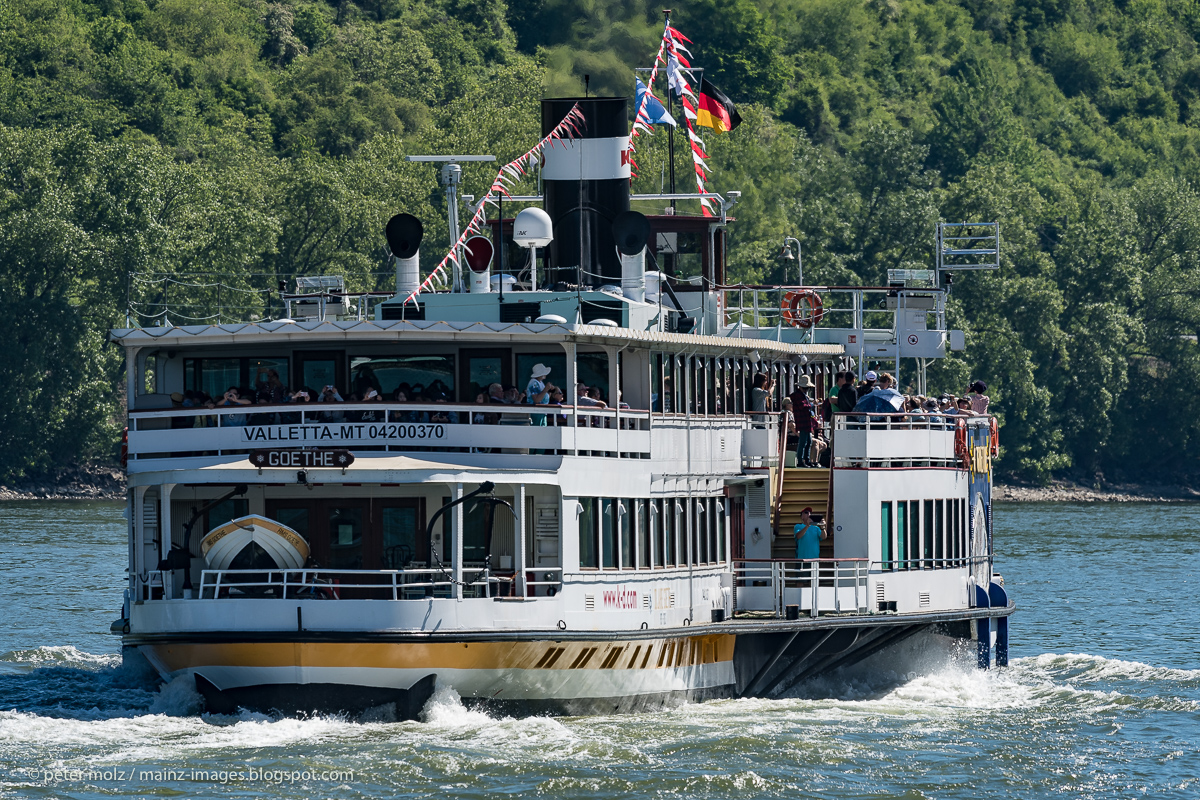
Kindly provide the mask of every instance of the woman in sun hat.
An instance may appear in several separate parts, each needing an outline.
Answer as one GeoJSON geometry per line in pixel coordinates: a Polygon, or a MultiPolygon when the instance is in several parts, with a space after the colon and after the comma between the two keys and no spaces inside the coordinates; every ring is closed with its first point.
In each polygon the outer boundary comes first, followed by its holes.
{"type": "MultiPolygon", "coordinates": [[[[525,391],[527,403],[534,405],[545,405],[549,403],[549,391],[544,380],[553,371],[548,367],[538,362],[531,368],[531,376],[525,391]]],[[[532,424],[543,426],[547,425],[545,415],[536,415],[532,416],[532,424]]]]}

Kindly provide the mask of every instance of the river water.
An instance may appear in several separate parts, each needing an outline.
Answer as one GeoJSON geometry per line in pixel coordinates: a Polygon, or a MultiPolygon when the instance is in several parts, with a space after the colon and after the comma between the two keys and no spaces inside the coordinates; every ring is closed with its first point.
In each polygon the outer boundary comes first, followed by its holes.
{"type": "Polygon", "coordinates": [[[0,797],[468,797],[534,795],[553,797],[1200,798],[1200,641],[1194,613],[1200,550],[1200,505],[1007,505],[996,508],[997,566],[1019,607],[1012,621],[1012,664],[1007,670],[976,671],[971,654],[919,647],[799,690],[791,699],[722,701],[638,716],[512,719],[464,709],[452,691],[438,691],[420,722],[338,718],[282,719],[256,714],[198,715],[196,693],[182,681],[160,689],[151,675],[120,665],[118,639],[106,633],[119,608],[126,549],[122,508],[112,503],[0,503],[0,797]]]}

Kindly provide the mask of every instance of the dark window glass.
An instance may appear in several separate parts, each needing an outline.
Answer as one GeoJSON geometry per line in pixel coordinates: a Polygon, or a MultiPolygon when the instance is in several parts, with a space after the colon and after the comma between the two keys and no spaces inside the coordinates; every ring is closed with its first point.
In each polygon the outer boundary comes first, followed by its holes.
{"type": "MultiPolygon", "coordinates": [[[[610,406],[615,406],[616,401],[615,397],[610,397],[609,386],[608,358],[606,353],[592,353],[584,352],[577,354],[576,365],[578,380],[590,387],[599,387],[602,400],[610,406]]],[[[561,377],[556,377],[556,373],[551,373],[550,381],[558,385],[563,385],[565,390],[565,373],[560,373],[561,377]]],[[[528,380],[528,372],[523,374],[523,380],[528,380]]],[[[572,396],[571,392],[565,392],[568,396],[572,396]]],[[[553,366],[548,362],[544,362],[549,366],[553,366]]],[[[563,364],[565,370],[565,356],[563,364]]]]}
{"type": "Polygon", "coordinates": [[[617,510],[613,500],[605,498],[601,500],[601,512],[600,516],[601,534],[601,566],[605,568],[616,568],[617,564],[616,543],[616,534],[615,530],[617,510]]]}
{"type": "Polygon", "coordinates": [[[416,507],[389,507],[382,509],[383,563],[385,569],[402,569],[416,557],[418,528],[416,507]]]}
{"type": "MultiPolygon", "coordinates": [[[[224,501],[211,509],[206,514],[206,528],[205,533],[232,520],[248,515],[248,500],[243,498],[235,498],[224,501]]],[[[194,536],[196,531],[192,531],[194,536]]]]}
{"type": "Polygon", "coordinates": [[[924,531],[922,555],[924,562],[923,568],[927,569],[932,567],[934,530],[934,500],[924,500],[924,531]]]}
{"type": "Polygon", "coordinates": [[[634,544],[633,533],[634,519],[632,511],[631,501],[627,499],[619,499],[617,503],[617,520],[619,528],[620,554],[620,564],[623,569],[631,569],[635,566],[634,555],[634,544]]]}
{"type": "Polygon", "coordinates": [[[892,571],[892,502],[882,502],[881,507],[880,527],[881,543],[881,557],[883,571],[892,571]]]}
{"type": "Polygon", "coordinates": [[[329,509],[328,521],[330,564],[330,569],[362,569],[362,556],[363,512],[361,508],[345,507],[333,507],[329,509]]]}
{"type": "Polygon", "coordinates": [[[666,548],[664,552],[664,565],[674,567],[677,563],[677,553],[678,545],[676,537],[677,527],[677,510],[675,498],[663,498],[663,516],[664,533],[666,548]]]}
{"type": "Polygon", "coordinates": [[[899,501],[896,505],[896,542],[897,544],[896,565],[898,569],[907,569],[907,555],[908,551],[907,528],[906,501],[899,501]]]}
{"type": "Polygon", "coordinates": [[[942,561],[945,557],[944,545],[945,529],[945,518],[944,514],[945,504],[945,500],[934,500],[935,523],[934,528],[934,552],[933,557],[937,563],[938,568],[945,566],[942,561]]]}
{"type": "Polygon", "coordinates": [[[646,568],[650,566],[651,543],[649,500],[635,500],[637,511],[636,523],[638,544],[637,563],[638,568],[646,568]]]}
{"type": "Polygon", "coordinates": [[[664,531],[665,529],[663,503],[662,499],[653,499],[651,503],[650,519],[653,532],[654,551],[652,563],[654,567],[664,567],[667,549],[664,531]]]}
{"type": "Polygon", "coordinates": [[[597,568],[599,564],[597,549],[597,526],[598,518],[596,498],[579,498],[579,502],[583,510],[579,515],[579,542],[580,564],[581,568],[597,568]]]}
{"type": "MultiPolygon", "coordinates": [[[[455,399],[455,355],[424,354],[420,355],[376,356],[355,356],[350,359],[350,385],[346,391],[362,397],[368,388],[377,390],[385,399],[391,399],[399,386],[405,382],[412,390],[421,386],[425,395],[432,400],[435,393],[445,395],[452,403],[455,399]]],[[[318,383],[308,383],[306,374],[306,384],[318,391],[325,385],[333,382],[332,378],[318,383]]],[[[309,371],[309,365],[325,363],[305,360],[305,373],[309,371]]],[[[417,397],[409,396],[408,401],[413,402],[417,397]]],[[[468,401],[475,400],[473,394],[468,401]]]]}

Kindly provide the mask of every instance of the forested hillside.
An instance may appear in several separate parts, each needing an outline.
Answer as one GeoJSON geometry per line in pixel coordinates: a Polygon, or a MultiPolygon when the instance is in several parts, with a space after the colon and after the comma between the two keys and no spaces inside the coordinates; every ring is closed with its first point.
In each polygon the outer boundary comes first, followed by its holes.
{"type": "MultiPolygon", "coordinates": [[[[1060,472],[1130,478],[1194,477],[1200,448],[1200,56],[1200,2],[1187,0],[687,0],[673,4],[675,25],[695,42],[694,62],[737,103],[746,122],[730,135],[708,135],[715,191],[742,190],[729,258],[733,279],[764,281],[783,277],[776,255],[785,234],[801,239],[809,282],[878,282],[889,267],[929,267],[936,220],[999,220],[1003,237],[1002,271],[960,276],[952,305],[953,323],[969,332],[966,357],[938,364],[931,386],[961,392],[968,378],[984,378],[1004,424],[1001,474],[1038,481],[1060,472]]],[[[661,34],[661,10],[639,2],[556,0],[5,0],[0,9],[0,289],[3,293],[0,425],[0,480],[32,475],[81,459],[112,459],[120,425],[120,353],[103,343],[107,327],[124,325],[127,292],[139,303],[141,325],[157,324],[160,285],[128,280],[131,273],[208,274],[230,286],[268,290],[280,276],[340,273],[356,288],[373,288],[386,264],[381,229],[390,214],[410,210],[433,227],[424,253],[431,267],[448,241],[434,168],[403,163],[405,154],[461,152],[513,157],[538,139],[538,98],[581,92],[585,72],[593,92],[630,94],[633,67],[649,66],[661,34]]],[[[261,291],[216,298],[192,287],[199,300],[172,323],[221,311],[246,318],[272,313],[261,291]]],[[[665,135],[639,149],[640,190],[658,189],[665,135]]],[[[480,194],[491,175],[467,168],[467,191],[480,194]]]]}

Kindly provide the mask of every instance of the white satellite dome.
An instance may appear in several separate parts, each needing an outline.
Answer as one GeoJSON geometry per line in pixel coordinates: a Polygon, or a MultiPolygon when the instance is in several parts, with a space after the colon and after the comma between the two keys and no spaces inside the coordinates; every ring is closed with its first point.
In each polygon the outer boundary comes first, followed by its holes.
{"type": "Polygon", "coordinates": [[[522,210],[516,216],[513,223],[513,241],[518,245],[526,248],[547,247],[553,239],[553,231],[551,219],[547,213],[540,208],[531,207],[522,210]]]}

